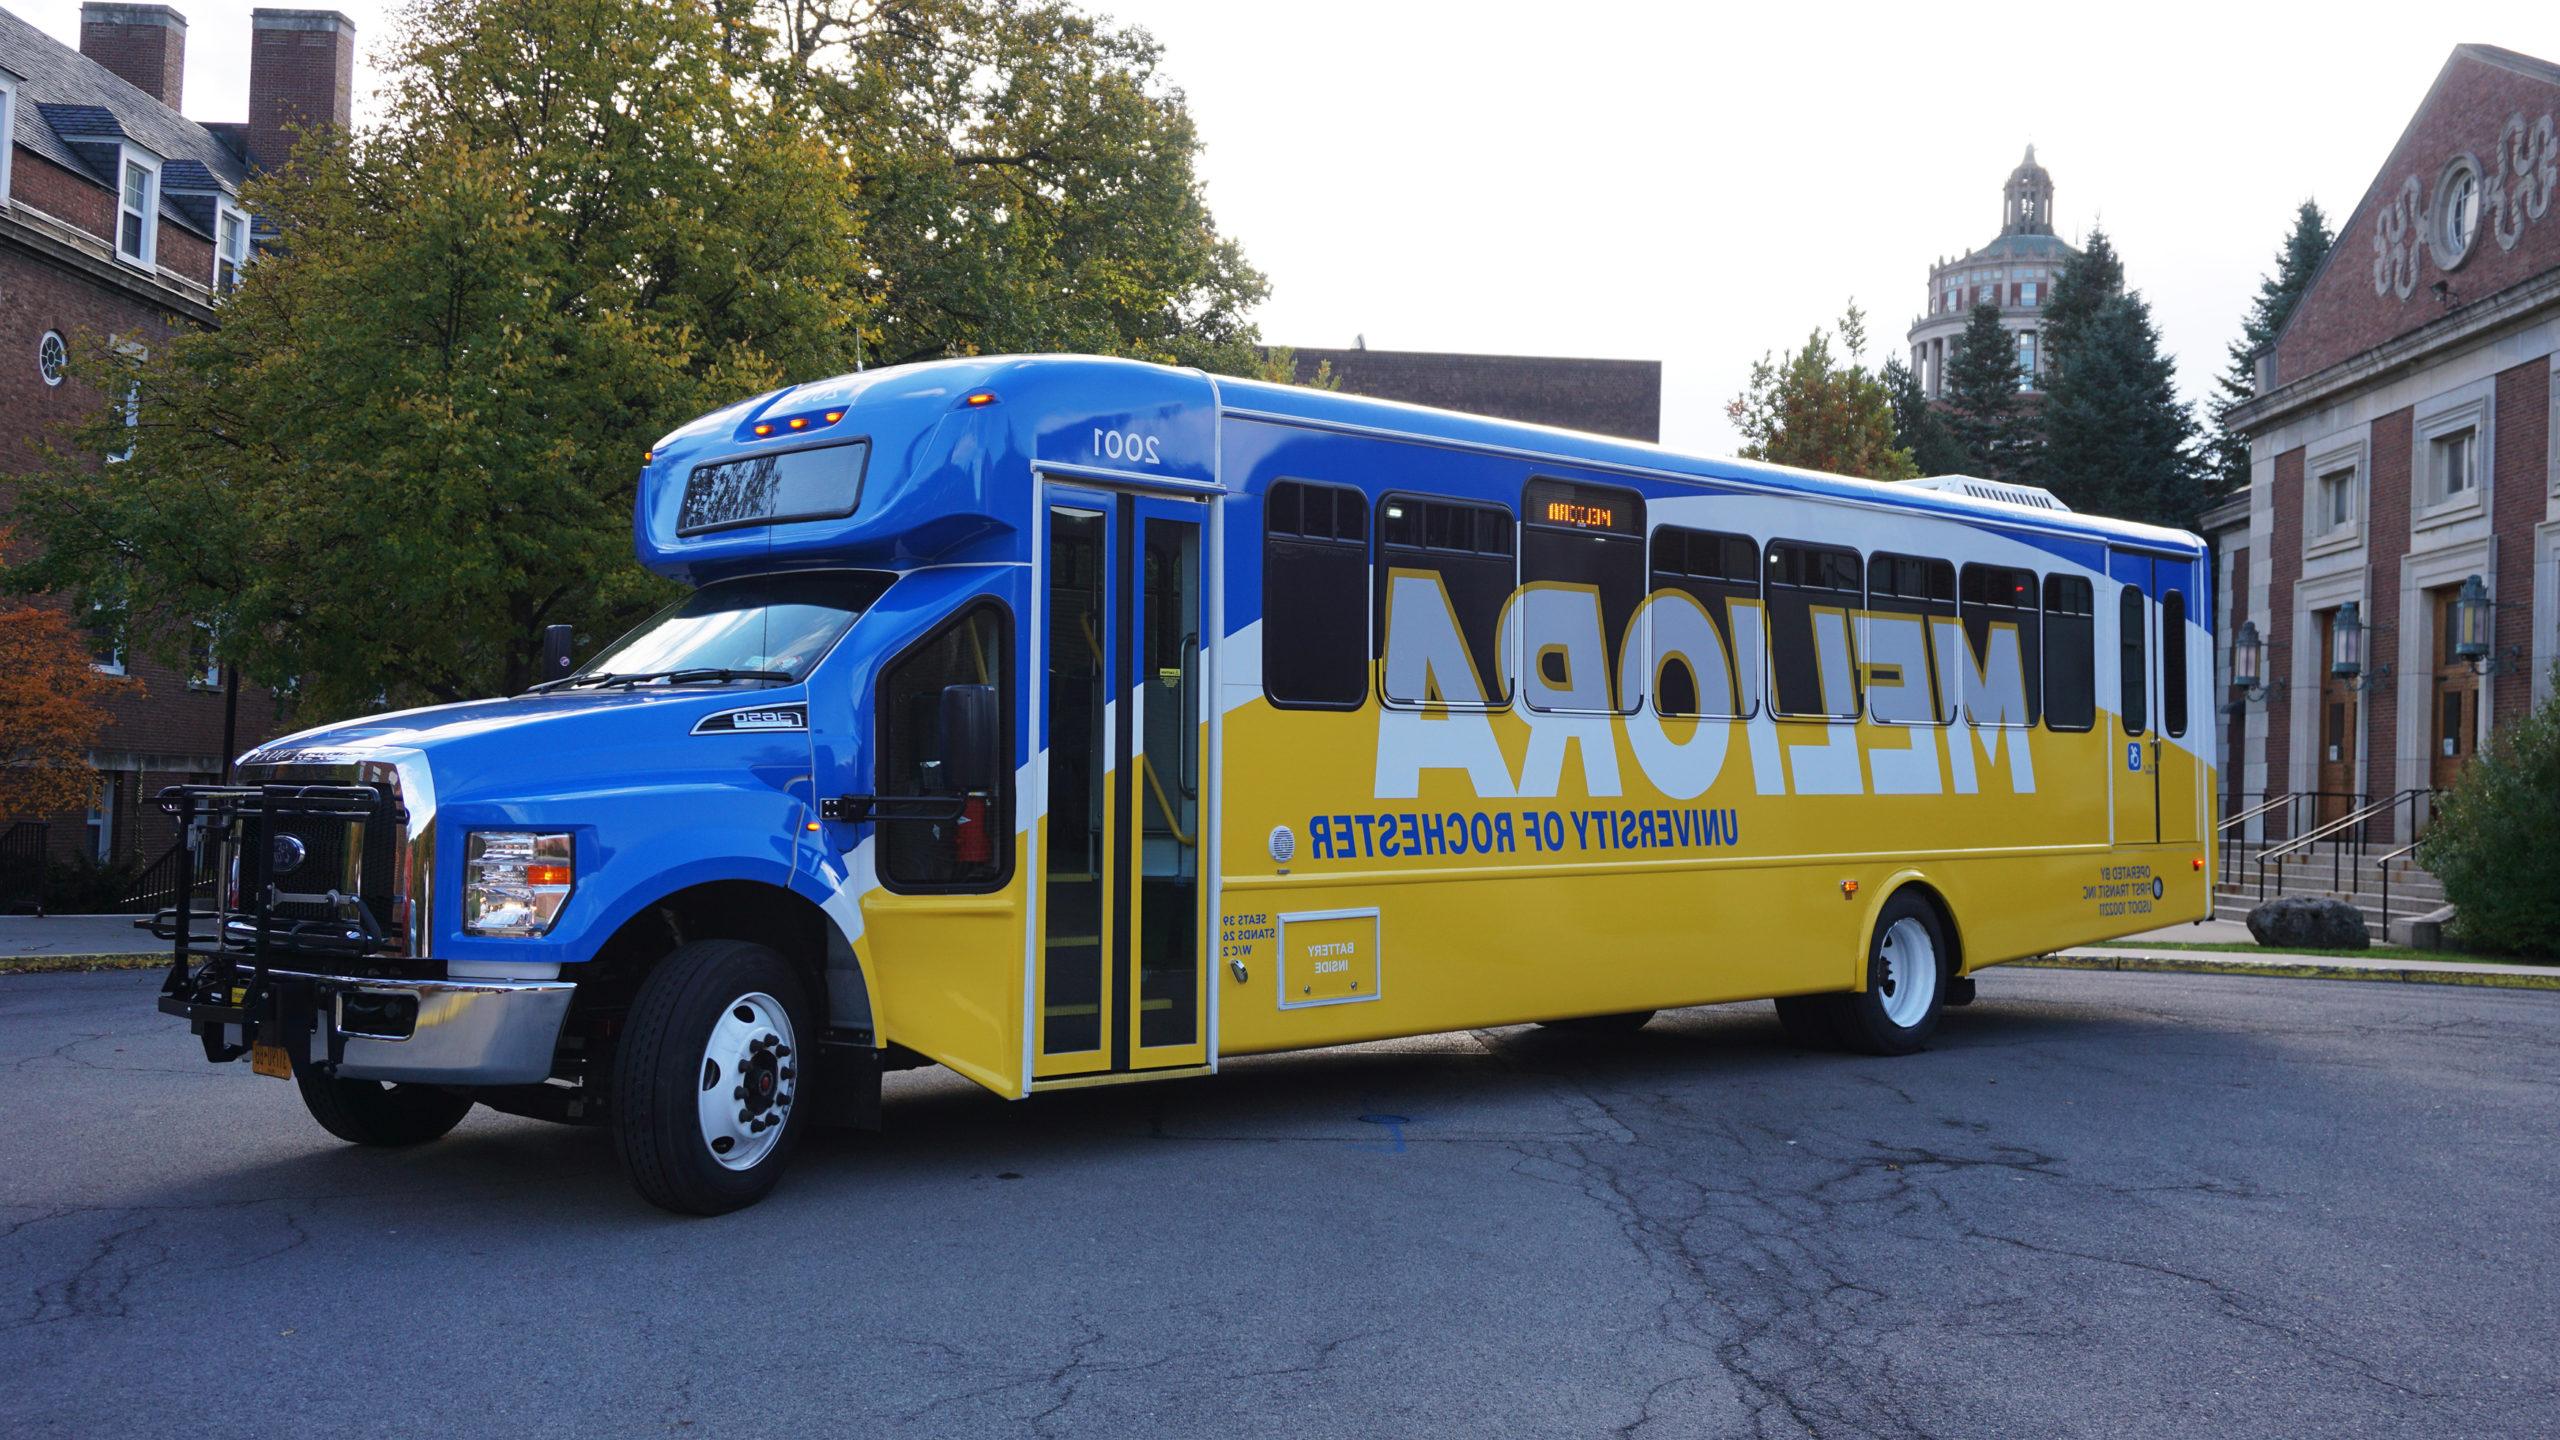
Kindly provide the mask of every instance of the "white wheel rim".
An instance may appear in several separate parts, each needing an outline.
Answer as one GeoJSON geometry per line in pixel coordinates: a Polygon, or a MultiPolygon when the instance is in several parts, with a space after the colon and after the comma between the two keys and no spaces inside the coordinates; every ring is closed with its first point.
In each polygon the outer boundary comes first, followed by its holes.
{"type": "Polygon", "coordinates": [[[1887,927],[1880,944],[1880,956],[1883,962],[1879,990],[1885,1016],[1896,1028],[1911,1029],[1927,1014],[1936,994],[1940,972],[1936,950],[1926,927],[1916,918],[1903,918],[1887,927]]]}
{"type": "Polygon", "coordinates": [[[712,1029],[698,1067],[698,1114],[702,1141],[718,1163],[732,1170],[749,1170],[769,1155],[781,1138],[796,1091],[800,1058],[793,1029],[781,1004],[768,994],[753,991],[728,1003],[712,1029]]]}

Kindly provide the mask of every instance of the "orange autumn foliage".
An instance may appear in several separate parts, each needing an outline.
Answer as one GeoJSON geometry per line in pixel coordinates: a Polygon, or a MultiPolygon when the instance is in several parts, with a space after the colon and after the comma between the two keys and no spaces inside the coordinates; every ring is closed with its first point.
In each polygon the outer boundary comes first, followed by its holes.
{"type": "Polygon", "coordinates": [[[119,683],[93,668],[90,646],[59,609],[24,599],[0,596],[0,817],[38,818],[86,809],[95,794],[97,776],[87,757],[110,718],[99,702],[119,683]]]}

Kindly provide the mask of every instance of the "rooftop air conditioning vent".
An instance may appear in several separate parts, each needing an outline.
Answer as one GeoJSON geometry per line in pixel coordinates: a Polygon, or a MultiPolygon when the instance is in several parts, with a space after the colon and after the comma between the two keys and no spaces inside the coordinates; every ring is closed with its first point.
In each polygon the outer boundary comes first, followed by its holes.
{"type": "Polygon", "coordinates": [[[1944,475],[1901,482],[1915,488],[1961,494],[1975,498],[2031,508],[2067,512],[2070,508],[2045,488],[1962,475],[1944,475]]]}

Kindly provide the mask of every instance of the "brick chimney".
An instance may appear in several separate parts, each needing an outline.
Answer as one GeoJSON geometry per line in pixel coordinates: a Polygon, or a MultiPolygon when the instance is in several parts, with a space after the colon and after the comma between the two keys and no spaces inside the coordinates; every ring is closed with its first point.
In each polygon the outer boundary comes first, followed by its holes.
{"type": "Polygon", "coordinates": [[[170,6],[155,4],[94,3],[81,6],[80,52],[174,110],[181,106],[187,20],[170,6]]]}
{"type": "Polygon", "coordinates": [[[345,15],[334,11],[259,8],[253,11],[246,146],[250,160],[269,169],[284,165],[299,130],[330,124],[344,129],[350,122],[355,26],[345,15]]]}

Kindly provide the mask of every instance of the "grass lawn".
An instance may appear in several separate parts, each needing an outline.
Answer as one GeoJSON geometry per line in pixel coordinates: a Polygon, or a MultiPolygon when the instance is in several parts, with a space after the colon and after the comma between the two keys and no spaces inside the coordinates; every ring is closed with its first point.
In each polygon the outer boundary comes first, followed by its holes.
{"type": "Polygon", "coordinates": [[[2141,951],[2199,951],[2244,954],[2302,954],[2325,957],[2410,960],[2461,964],[2476,963],[2541,965],[2553,962],[2523,957],[2500,956],[2376,945],[2362,950],[2312,949],[2274,951],[2253,942],[2136,942],[2117,940],[2077,948],[2141,951]]]}

